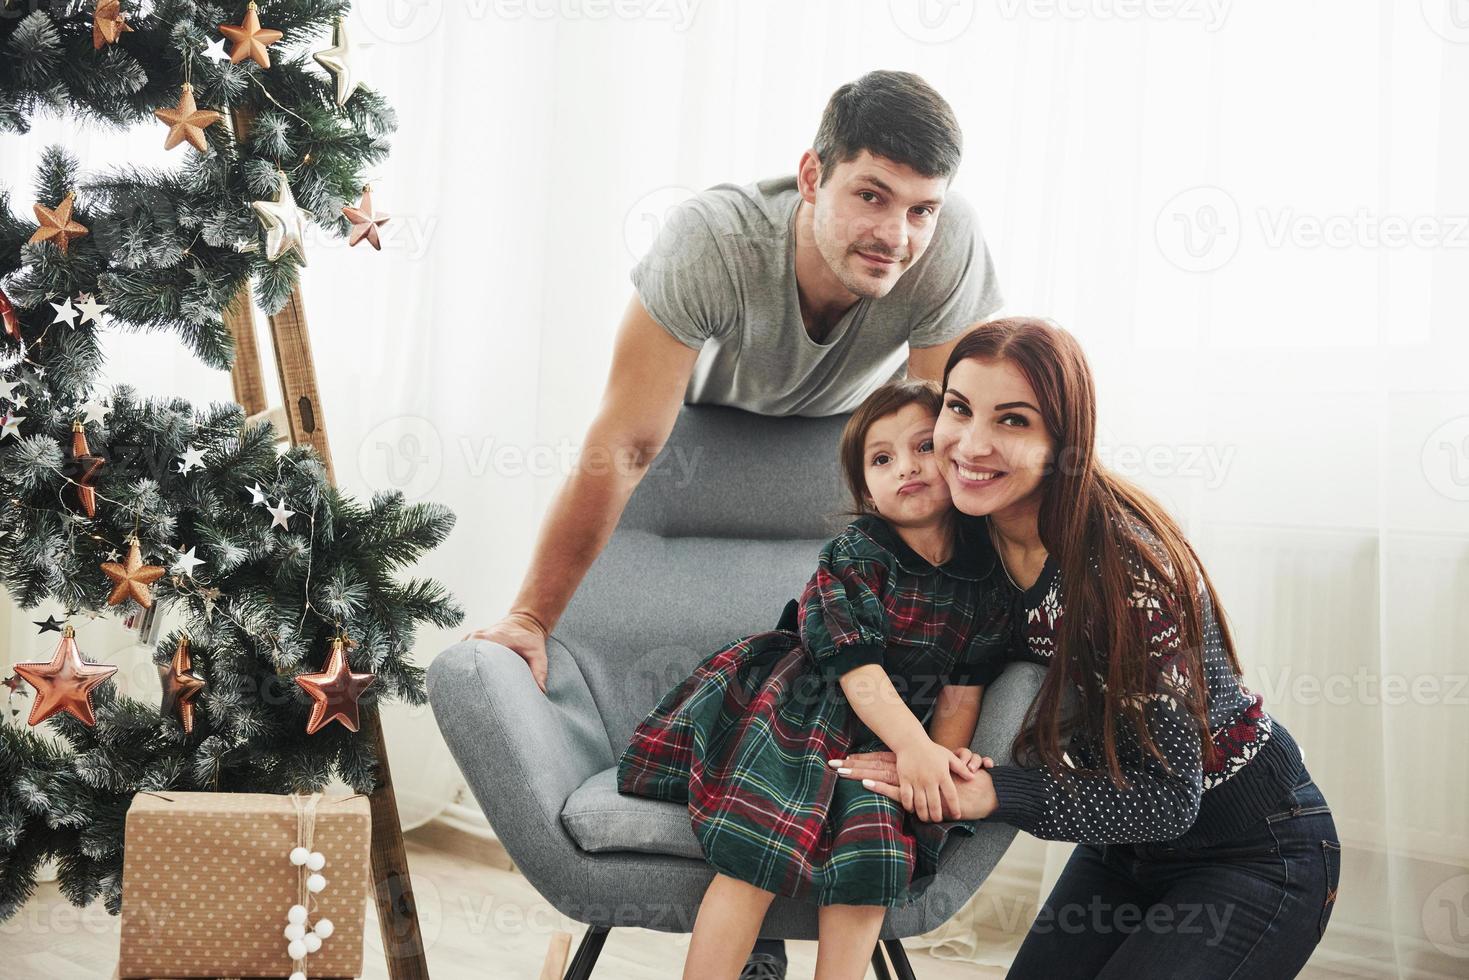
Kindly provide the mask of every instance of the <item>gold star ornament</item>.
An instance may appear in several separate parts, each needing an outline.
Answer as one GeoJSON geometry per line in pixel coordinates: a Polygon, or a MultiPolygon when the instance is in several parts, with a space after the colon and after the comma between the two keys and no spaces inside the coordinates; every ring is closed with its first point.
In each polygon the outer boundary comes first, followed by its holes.
{"type": "Polygon", "coordinates": [[[343,107],[350,97],[362,84],[359,71],[354,63],[358,48],[352,43],[345,21],[340,17],[335,21],[333,47],[314,53],[312,58],[333,75],[335,82],[335,102],[338,107],[343,107]]]}
{"type": "Polygon", "coordinates": [[[97,0],[93,17],[93,40],[94,50],[101,49],[103,46],[117,42],[122,32],[130,32],[134,29],[126,23],[126,15],[120,11],[120,0],[97,0]]]}
{"type": "Polygon", "coordinates": [[[277,199],[273,201],[252,201],[251,205],[267,235],[267,246],[266,253],[269,260],[274,261],[287,251],[296,249],[302,266],[306,265],[303,238],[305,231],[305,222],[311,215],[296,205],[285,172],[278,171],[277,199]]]}
{"type": "Polygon", "coordinates": [[[117,605],[130,597],[144,608],[151,607],[153,600],[149,586],[165,574],[165,569],[160,566],[143,564],[139,542],[135,535],[129,538],[129,551],[125,564],[109,561],[101,564],[101,569],[115,584],[108,598],[108,605],[117,605]]]}
{"type": "Polygon", "coordinates": [[[296,683],[311,696],[314,702],[306,728],[306,734],[313,734],[335,719],[355,733],[359,729],[358,698],[376,679],[372,673],[351,673],[346,658],[346,648],[350,640],[340,635],[332,639],[330,654],[323,672],[299,675],[295,678],[296,683]]]}
{"type": "Polygon", "coordinates": [[[68,192],[64,199],[53,209],[37,203],[32,206],[40,226],[28,241],[32,244],[53,241],[64,255],[72,238],[83,236],[89,233],[89,229],[72,219],[74,192],[68,192]]]}
{"type": "Polygon", "coordinates": [[[389,215],[375,211],[372,202],[370,185],[364,186],[359,204],[355,207],[348,205],[343,207],[342,211],[352,225],[349,237],[349,246],[354,246],[365,239],[377,250],[382,250],[378,228],[389,220],[389,215]]]}
{"type": "Polygon", "coordinates": [[[34,726],[60,712],[69,713],[88,726],[96,725],[91,693],[119,669],[114,665],[95,664],[83,660],[74,638],[74,629],[68,624],[64,629],[62,638],[51,661],[13,664],[13,670],[37,691],[28,720],[29,725],[34,726]]]}
{"type": "Polygon", "coordinates": [[[261,28],[257,6],[253,1],[249,3],[242,25],[219,25],[219,32],[234,44],[230,57],[231,63],[238,63],[248,57],[255,61],[262,69],[270,68],[270,61],[266,48],[281,39],[283,35],[281,31],[261,28]]]}
{"type": "Polygon", "coordinates": [[[216,112],[197,108],[191,84],[185,81],[176,108],[155,110],[154,115],[170,127],[164,148],[171,149],[186,140],[201,153],[209,151],[204,129],[223,118],[216,112]]]}

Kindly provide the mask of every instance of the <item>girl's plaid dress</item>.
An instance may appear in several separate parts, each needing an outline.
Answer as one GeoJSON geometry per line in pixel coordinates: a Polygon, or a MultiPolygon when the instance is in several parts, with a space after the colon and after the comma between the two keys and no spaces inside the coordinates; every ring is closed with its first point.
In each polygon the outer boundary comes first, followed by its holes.
{"type": "Polygon", "coordinates": [[[981,520],[956,513],[960,531],[951,560],[936,568],[905,543],[881,517],[864,514],[821,549],[816,570],[796,603],[796,627],[763,631],[736,640],[707,657],[647,715],[618,760],[619,792],[687,803],[694,831],[710,864],[721,872],[771,892],[819,904],[909,905],[935,877],[940,849],[952,830],[973,835],[978,821],[925,822],[859,781],[839,776],[826,762],[855,752],[888,750],[850,706],[836,678],[863,663],[882,663],[904,702],[926,726],[939,690],[944,683],[987,684],[1003,667],[1009,608],[990,599],[998,562],[981,520]]]}

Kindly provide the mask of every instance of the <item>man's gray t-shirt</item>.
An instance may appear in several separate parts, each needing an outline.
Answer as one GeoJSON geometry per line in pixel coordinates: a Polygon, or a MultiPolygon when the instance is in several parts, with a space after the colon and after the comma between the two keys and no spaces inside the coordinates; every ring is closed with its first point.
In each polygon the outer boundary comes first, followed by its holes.
{"type": "Polygon", "coordinates": [[[795,214],[801,198],[794,174],[741,185],[723,183],[711,186],[673,209],[649,250],[629,273],[646,311],[678,340],[700,351],[683,402],[723,404],[767,415],[824,416],[852,411],[878,385],[906,376],[906,345],[924,348],[949,341],[999,308],[1002,298],[993,266],[971,205],[952,191],[946,194],[929,247],[881,299],[858,298],[819,344],[807,333],[801,313],[795,271],[795,214]]]}

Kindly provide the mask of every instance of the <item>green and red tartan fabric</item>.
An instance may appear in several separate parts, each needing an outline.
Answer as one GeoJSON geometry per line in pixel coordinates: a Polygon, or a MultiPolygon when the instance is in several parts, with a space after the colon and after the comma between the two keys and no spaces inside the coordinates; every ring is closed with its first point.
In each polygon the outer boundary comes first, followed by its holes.
{"type": "Polygon", "coordinates": [[[849,753],[887,749],[850,707],[836,678],[861,664],[882,662],[898,693],[925,725],[943,683],[989,683],[1005,664],[1009,606],[994,602],[988,580],[999,566],[982,524],[958,514],[960,534],[952,560],[936,568],[910,548],[882,518],[865,514],[824,546],[798,604],[797,628],[762,631],[736,640],[708,656],[645,717],[618,761],[618,789],[624,793],[687,803],[694,831],[710,864],[721,872],[774,893],[819,904],[909,905],[934,880],[941,848],[952,831],[974,834],[978,821],[925,822],[856,780],[840,778],[826,763],[849,753]]]}

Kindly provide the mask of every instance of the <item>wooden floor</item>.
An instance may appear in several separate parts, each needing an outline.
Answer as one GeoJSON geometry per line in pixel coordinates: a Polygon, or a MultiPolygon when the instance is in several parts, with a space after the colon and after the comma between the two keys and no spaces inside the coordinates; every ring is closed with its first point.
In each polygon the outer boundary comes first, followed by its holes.
{"type": "MultiPolygon", "coordinates": [[[[564,917],[540,897],[519,873],[511,871],[498,849],[466,854],[479,843],[432,828],[421,828],[405,835],[430,972],[434,980],[538,980],[552,936],[557,930],[571,933],[573,954],[587,926],[564,917]]],[[[14,918],[0,925],[0,980],[105,980],[113,975],[117,960],[120,921],[96,903],[84,910],[74,909],[52,882],[39,884],[35,897],[14,918]]],[[[680,976],[689,936],[620,927],[610,932],[593,974],[595,980],[666,980],[680,976]]],[[[938,960],[910,950],[910,959],[920,980],[975,980],[1003,976],[1003,971],[987,971],[972,964],[938,960]]],[[[374,907],[369,901],[364,940],[364,980],[387,980],[374,907]]],[[[789,980],[812,977],[816,954],[815,942],[788,942],[789,980]]]]}
{"type": "MultiPolygon", "coordinates": [[[[408,832],[407,847],[431,975],[436,980],[500,979],[537,980],[554,931],[571,933],[573,953],[586,927],[557,913],[506,861],[498,848],[432,827],[408,832]]],[[[71,907],[52,882],[40,884],[34,898],[14,918],[0,925],[0,979],[103,980],[112,976],[117,960],[120,922],[97,903],[82,911],[71,907]]],[[[666,980],[680,976],[689,936],[622,928],[610,932],[593,974],[595,980],[666,980]]],[[[935,957],[909,949],[909,957],[919,980],[980,980],[1003,976],[1003,971],[935,957]]],[[[369,901],[363,973],[364,980],[387,980],[373,905],[369,901]]],[[[788,942],[789,980],[804,980],[814,974],[816,942],[788,942]]],[[[1302,974],[1311,980],[1342,976],[1323,970],[1302,974]]]]}

